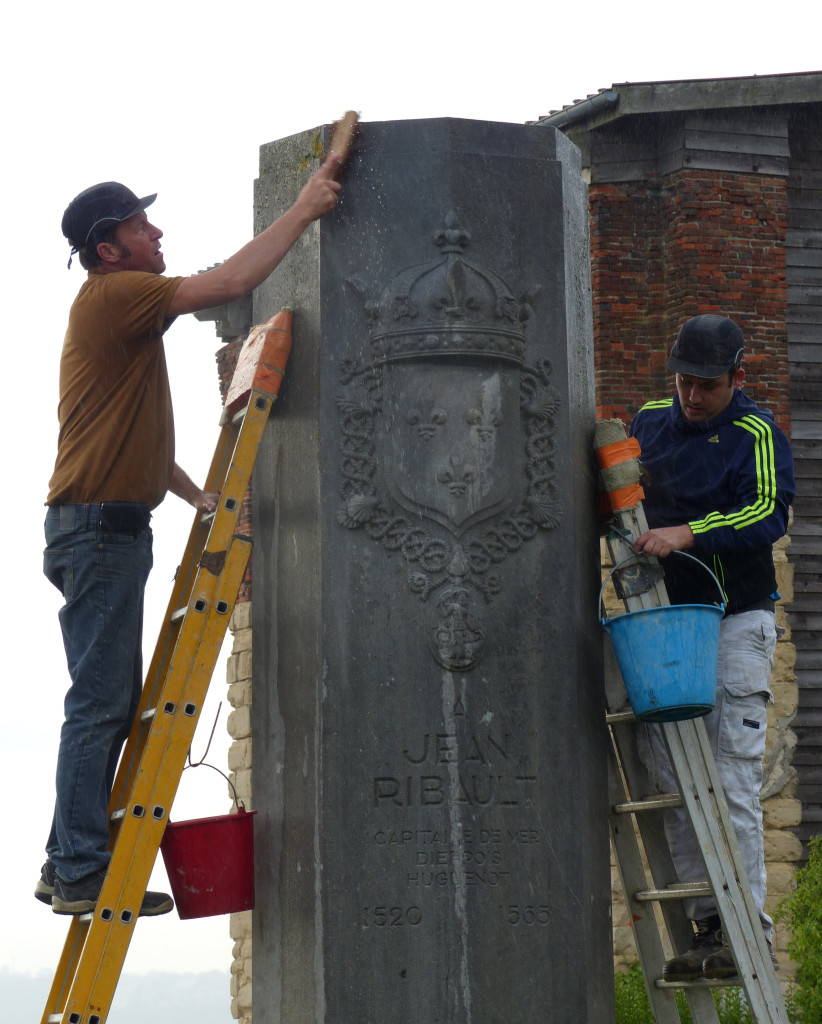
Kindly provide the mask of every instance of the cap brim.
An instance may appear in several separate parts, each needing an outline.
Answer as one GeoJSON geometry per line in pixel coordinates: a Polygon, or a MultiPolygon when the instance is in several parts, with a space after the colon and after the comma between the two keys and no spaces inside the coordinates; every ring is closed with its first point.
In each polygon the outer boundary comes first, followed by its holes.
{"type": "Polygon", "coordinates": [[[139,212],[143,211],[155,201],[157,197],[157,193],[141,198],[136,206],[131,211],[121,218],[121,220],[125,220],[139,212]]]}
{"type": "Polygon", "coordinates": [[[734,364],[717,366],[718,365],[703,365],[690,363],[672,356],[668,359],[668,367],[672,372],[711,379],[719,377],[727,373],[732,369],[734,364]]]}

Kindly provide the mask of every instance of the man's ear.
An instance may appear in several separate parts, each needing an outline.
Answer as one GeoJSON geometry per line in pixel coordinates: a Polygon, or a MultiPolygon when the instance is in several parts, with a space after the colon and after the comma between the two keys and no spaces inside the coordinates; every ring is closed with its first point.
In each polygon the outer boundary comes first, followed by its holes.
{"type": "Polygon", "coordinates": [[[742,387],[745,377],[745,370],[740,367],[735,372],[733,378],[733,387],[737,389],[742,387]]]}
{"type": "Polygon", "coordinates": [[[121,256],[121,247],[116,243],[102,242],[97,244],[97,253],[100,259],[105,263],[114,263],[118,262],[121,256]]]}

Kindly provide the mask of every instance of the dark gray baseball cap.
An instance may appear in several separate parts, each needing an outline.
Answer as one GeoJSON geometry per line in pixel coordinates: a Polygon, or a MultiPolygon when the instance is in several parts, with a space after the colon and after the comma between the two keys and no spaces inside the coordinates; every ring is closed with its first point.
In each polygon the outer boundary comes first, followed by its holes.
{"type": "Polygon", "coordinates": [[[66,209],[63,216],[61,226],[63,234],[71,243],[73,252],[78,250],[88,243],[95,228],[123,221],[151,205],[156,199],[156,194],[140,198],[133,192],[120,183],[109,181],[92,186],[75,197],[66,209]]]}
{"type": "Polygon", "coordinates": [[[672,372],[707,378],[719,377],[738,365],[744,349],[744,335],[739,325],[729,318],[711,314],[701,314],[690,319],[681,327],[668,360],[668,367],[672,372]]]}

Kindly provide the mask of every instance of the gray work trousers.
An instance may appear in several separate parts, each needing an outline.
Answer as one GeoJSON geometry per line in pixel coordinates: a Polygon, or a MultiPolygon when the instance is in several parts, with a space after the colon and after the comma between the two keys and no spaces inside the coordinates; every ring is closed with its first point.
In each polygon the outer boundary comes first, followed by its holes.
{"type": "MultiPolygon", "coordinates": [[[[766,882],[763,841],[764,835],[760,795],[767,726],[766,715],[767,703],[772,700],[770,681],[776,637],[774,614],[768,611],[751,611],[725,617],[720,627],[717,698],[716,707],[703,720],[714,755],[756,907],[767,939],[771,940],[773,921],[765,912],[766,882]]],[[[685,808],[666,811],[666,832],[680,882],[705,881],[705,868],[685,808]]],[[[660,726],[648,724],[639,733],[639,752],[658,793],[676,792],[678,787],[670,766],[667,750],[660,726]]],[[[684,901],[685,912],[691,920],[699,920],[718,913],[713,897],[700,897],[684,901]]]]}

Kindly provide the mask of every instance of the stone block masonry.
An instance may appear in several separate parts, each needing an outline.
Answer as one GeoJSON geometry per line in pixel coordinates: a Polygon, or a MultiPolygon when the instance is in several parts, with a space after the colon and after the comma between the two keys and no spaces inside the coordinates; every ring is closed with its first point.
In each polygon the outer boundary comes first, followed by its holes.
{"type": "MultiPolygon", "coordinates": [[[[232,740],[228,755],[228,766],[232,783],[247,810],[253,810],[252,777],[252,745],[250,731],[250,718],[252,706],[251,667],[251,603],[246,600],[236,606],[231,618],[230,627],[233,638],[232,650],[227,663],[228,699],[233,709],[228,719],[228,730],[232,740]]],[[[252,1024],[252,957],[251,910],[230,915],[230,935],[234,941],[231,971],[231,1015],[242,1024],[252,1024]]]]}

